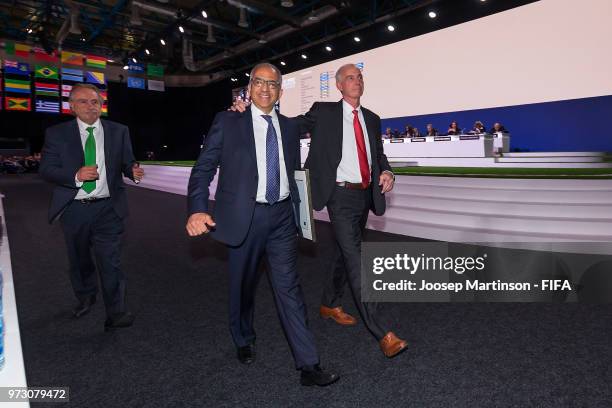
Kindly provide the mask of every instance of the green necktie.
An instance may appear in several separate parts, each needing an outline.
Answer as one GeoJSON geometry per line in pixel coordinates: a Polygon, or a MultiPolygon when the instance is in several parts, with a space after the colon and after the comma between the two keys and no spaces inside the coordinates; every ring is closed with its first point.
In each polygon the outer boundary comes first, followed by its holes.
{"type": "MultiPolygon", "coordinates": [[[[88,136],[85,143],[84,155],[85,159],[85,166],[91,166],[96,165],[96,144],[94,134],[93,134],[95,127],[87,127],[88,136]]],[[[96,188],[96,180],[90,181],[85,181],[81,187],[85,192],[90,193],[96,188]]]]}

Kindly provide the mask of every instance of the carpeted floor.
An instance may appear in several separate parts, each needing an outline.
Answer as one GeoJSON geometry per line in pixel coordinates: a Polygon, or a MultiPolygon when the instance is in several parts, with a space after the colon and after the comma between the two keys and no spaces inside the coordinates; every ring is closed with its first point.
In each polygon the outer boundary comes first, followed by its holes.
{"type": "MultiPolygon", "coordinates": [[[[51,188],[34,176],[1,176],[0,182],[6,213],[27,379],[30,386],[69,386],[71,393],[70,406],[79,407],[438,407],[608,407],[612,405],[612,307],[608,305],[553,304],[387,304],[384,309],[395,321],[396,332],[409,341],[409,350],[392,361],[385,358],[363,324],[347,328],[320,319],[317,313],[326,265],[331,255],[331,231],[326,223],[318,223],[319,244],[300,244],[299,270],[309,310],[310,322],[318,343],[323,364],[341,373],[341,382],[326,388],[300,387],[289,350],[281,330],[267,279],[261,280],[256,302],[257,362],[245,368],[236,359],[227,324],[226,248],[208,238],[191,239],[185,234],[186,197],[136,188],[128,188],[131,215],[124,240],[123,267],[129,276],[128,303],[137,318],[134,327],[112,333],[103,333],[103,308],[100,300],[92,313],[76,321],[69,315],[74,302],[67,275],[67,258],[59,225],[46,224],[46,212],[51,188]]],[[[368,241],[400,241],[408,238],[368,230],[368,241]]],[[[349,312],[356,311],[347,293],[345,305],[349,312]]]]}

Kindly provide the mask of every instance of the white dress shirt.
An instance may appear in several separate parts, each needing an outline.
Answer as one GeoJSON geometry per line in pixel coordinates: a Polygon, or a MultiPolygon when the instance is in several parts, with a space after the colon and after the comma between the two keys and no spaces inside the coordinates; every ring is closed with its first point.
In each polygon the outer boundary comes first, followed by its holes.
{"type": "MultiPolygon", "coordinates": [[[[96,145],[96,163],[98,167],[97,172],[98,170],[99,177],[96,181],[96,186],[94,190],[89,193],[86,192],[82,189],[80,189],[75,197],[76,200],[87,198],[102,198],[110,196],[107,180],[104,149],[104,131],[99,118],[93,125],[89,125],[77,118],[78,127],[82,145],[83,152],[84,152],[86,141],[89,135],[86,129],[91,126],[95,128],[93,132],[96,145]]],[[[78,181],[75,174],[75,182],[77,187],[82,187],[83,183],[78,181]]]]}
{"type": "MultiPolygon", "coordinates": [[[[362,183],[362,179],[360,170],[356,138],[353,122],[354,118],[353,110],[356,110],[351,105],[342,99],[343,113],[343,132],[342,157],[337,169],[336,182],[362,183]]],[[[370,174],[371,174],[371,156],[369,138],[363,114],[361,108],[357,106],[358,116],[363,131],[370,174]]]]}
{"type": "MultiPolygon", "coordinates": [[[[265,115],[255,104],[251,104],[251,109],[255,142],[257,164],[258,176],[258,182],[256,200],[259,203],[267,203],[266,196],[267,181],[266,154],[266,143],[268,126],[268,122],[260,115],[265,115]]],[[[289,196],[289,183],[285,164],[281,132],[277,114],[274,108],[269,114],[272,119],[272,123],[276,132],[278,144],[280,173],[280,190],[279,201],[283,200],[289,196]]]]}

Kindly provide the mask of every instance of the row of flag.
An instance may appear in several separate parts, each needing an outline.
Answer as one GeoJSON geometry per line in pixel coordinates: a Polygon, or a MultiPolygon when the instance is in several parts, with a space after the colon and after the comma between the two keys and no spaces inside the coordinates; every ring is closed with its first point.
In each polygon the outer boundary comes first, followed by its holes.
{"type": "Polygon", "coordinates": [[[106,69],[107,58],[98,56],[66,51],[47,53],[42,47],[33,47],[29,45],[5,41],[5,53],[10,56],[15,56],[27,59],[32,51],[36,60],[53,63],[59,63],[80,66],[86,66],[98,69],[106,69]]]}
{"type": "MultiPolygon", "coordinates": [[[[60,68],[47,64],[36,64],[32,72],[28,63],[6,60],[4,64],[4,108],[8,110],[45,112],[50,113],[71,113],[68,99],[73,84],[87,82],[98,87],[104,100],[102,111],[103,116],[107,114],[107,96],[105,74],[101,72],[87,71],[71,68],[60,68]],[[34,110],[32,106],[32,92],[34,96],[34,110]]],[[[0,90],[2,89],[2,85],[0,80],[0,90]]]]}

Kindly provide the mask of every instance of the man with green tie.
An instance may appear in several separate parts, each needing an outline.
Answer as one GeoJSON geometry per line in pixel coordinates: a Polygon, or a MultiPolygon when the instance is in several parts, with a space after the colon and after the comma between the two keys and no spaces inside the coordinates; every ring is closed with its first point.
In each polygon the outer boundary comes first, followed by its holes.
{"type": "Polygon", "coordinates": [[[88,313],[95,302],[98,290],[97,267],[100,279],[107,318],[104,325],[105,330],[132,326],[134,316],[127,311],[125,303],[126,275],[120,270],[120,240],[123,229],[123,220],[128,214],[127,203],[122,175],[138,182],[144,176],[144,172],[134,160],[128,128],[118,123],[100,119],[103,100],[97,87],[89,84],[77,84],[71,90],[69,102],[76,119],[49,128],[46,132],[39,173],[45,180],[55,184],[48,216],[50,223],[59,217],[65,239],[70,265],[70,278],[78,303],[72,314],[78,318],[88,313]],[[95,264],[92,258],[92,249],[95,257],[95,264]]]}

